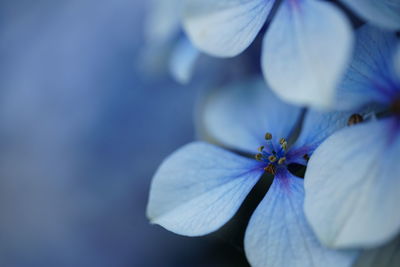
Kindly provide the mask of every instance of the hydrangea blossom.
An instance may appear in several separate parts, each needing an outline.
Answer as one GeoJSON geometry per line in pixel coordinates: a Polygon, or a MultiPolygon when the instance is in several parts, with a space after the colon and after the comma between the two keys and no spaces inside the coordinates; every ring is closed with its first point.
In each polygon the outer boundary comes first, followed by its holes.
{"type": "Polygon", "coordinates": [[[338,104],[340,108],[351,108],[373,102],[379,103],[380,107],[386,107],[380,115],[381,119],[361,123],[339,131],[326,140],[315,152],[309,163],[305,178],[306,197],[305,202],[305,211],[312,226],[320,240],[326,245],[337,248],[360,247],[374,247],[389,241],[400,233],[400,214],[398,206],[400,199],[400,95],[399,42],[394,33],[386,32],[368,26],[359,29],[355,56],[340,88],[338,104]]]}
{"type": "Polygon", "coordinates": [[[353,39],[351,26],[342,12],[331,3],[317,0],[285,0],[281,1],[267,0],[184,0],[183,19],[184,27],[189,37],[196,47],[205,52],[215,56],[228,57],[238,55],[250,45],[264,25],[275,3],[280,5],[264,38],[262,52],[262,66],[264,75],[272,90],[283,99],[298,104],[320,107],[329,107],[332,103],[336,86],[346,66],[352,49],[353,39]]]}
{"type": "Polygon", "coordinates": [[[255,158],[248,158],[211,144],[200,142],[191,143],[181,148],[166,159],[157,171],[152,182],[147,212],[152,223],[158,224],[175,233],[188,236],[198,236],[207,234],[218,229],[228,221],[236,212],[245,198],[265,171],[275,177],[269,191],[253,213],[246,231],[244,243],[247,257],[253,266],[315,266],[322,262],[328,266],[350,266],[356,256],[355,252],[341,252],[328,249],[320,245],[308,224],[303,213],[303,200],[304,196],[303,181],[288,171],[288,165],[292,163],[306,164],[315,149],[329,134],[346,125],[349,113],[321,113],[314,111],[308,112],[304,120],[302,130],[295,143],[288,141],[301,114],[301,109],[282,102],[266,89],[263,81],[257,80],[215,92],[212,98],[208,101],[205,109],[204,120],[209,133],[215,138],[221,141],[223,145],[249,153],[256,154],[255,158]]]}
{"type": "Polygon", "coordinates": [[[400,30],[400,1],[396,0],[340,0],[345,4],[353,10],[364,19],[373,24],[387,29],[396,30],[400,30]]]}
{"type": "Polygon", "coordinates": [[[181,12],[181,0],[151,0],[148,5],[149,11],[146,18],[145,25],[145,35],[146,45],[143,52],[144,56],[140,62],[149,65],[149,68],[158,68],[164,65],[161,61],[166,58],[170,72],[177,82],[184,84],[189,82],[192,76],[194,67],[200,53],[181,32],[181,22],[180,18],[181,12]]]}

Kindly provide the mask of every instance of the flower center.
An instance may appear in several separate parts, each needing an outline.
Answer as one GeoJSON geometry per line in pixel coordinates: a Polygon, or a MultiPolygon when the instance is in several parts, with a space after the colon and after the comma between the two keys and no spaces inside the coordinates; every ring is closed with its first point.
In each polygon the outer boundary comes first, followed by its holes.
{"type": "Polygon", "coordinates": [[[279,139],[279,143],[274,144],[272,134],[267,132],[265,135],[266,144],[258,148],[259,153],[255,155],[256,160],[260,161],[265,162],[266,166],[264,169],[267,172],[274,175],[277,168],[282,166],[286,166],[286,162],[287,142],[285,138],[279,139]]]}

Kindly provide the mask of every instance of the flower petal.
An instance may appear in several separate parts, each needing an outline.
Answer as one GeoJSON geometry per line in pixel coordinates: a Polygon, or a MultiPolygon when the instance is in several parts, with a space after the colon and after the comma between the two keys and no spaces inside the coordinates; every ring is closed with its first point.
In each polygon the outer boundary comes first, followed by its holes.
{"type": "Polygon", "coordinates": [[[351,26],[340,10],[330,3],[312,0],[294,1],[284,0],[264,38],[262,56],[262,64],[264,76],[274,92],[287,101],[299,104],[311,105],[320,108],[330,107],[334,99],[335,89],[346,66],[352,49],[353,39],[351,26]]]}
{"type": "Polygon", "coordinates": [[[328,246],[339,248],[355,247],[359,246],[366,247],[371,247],[379,245],[391,239],[400,231],[400,214],[397,209],[400,198],[400,167],[398,160],[400,153],[400,134],[392,132],[395,121],[391,119],[364,123],[340,130],[331,136],[317,148],[310,160],[305,175],[305,187],[306,191],[305,212],[314,230],[321,241],[328,246]]]}
{"type": "Polygon", "coordinates": [[[274,0],[215,0],[184,0],[183,24],[188,35],[194,45],[204,52],[215,56],[226,57],[236,56],[248,47],[264,24],[274,2],[274,0]]]}
{"type": "Polygon", "coordinates": [[[340,0],[360,16],[375,25],[385,28],[393,30],[400,30],[400,2],[391,0],[340,0]]]}
{"type": "Polygon", "coordinates": [[[261,79],[253,79],[217,90],[211,95],[205,105],[203,118],[206,131],[219,142],[226,146],[248,152],[254,152],[257,148],[265,142],[264,136],[266,132],[271,132],[274,138],[287,138],[293,129],[300,114],[300,108],[286,104],[279,99],[266,87],[265,82],[261,79]]]}
{"type": "Polygon", "coordinates": [[[156,173],[152,182],[147,210],[147,214],[152,223],[158,224],[175,233],[190,236],[197,236],[207,234],[218,229],[233,216],[249,192],[263,173],[263,169],[257,161],[239,156],[207,143],[196,142],[187,145],[177,151],[165,160],[156,173]]]}
{"type": "Polygon", "coordinates": [[[175,38],[181,29],[179,20],[181,11],[180,6],[179,0],[171,0],[167,1],[163,0],[149,0],[149,11],[146,17],[145,24],[145,40],[150,44],[159,43],[165,44],[172,40],[172,38],[175,38]]]}
{"type": "Polygon", "coordinates": [[[377,248],[371,249],[364,251],[356,261],[353,267],[396,267],[400,266],[400,237],[397,238],[385,245],[377,248]]]}
{"type": "Polygon", "coordinates": [[[312,153],[325,139],[336,131],[346,126],[349,118],[353,114],[350,112],[323,112],[315,110],[308,110],[305,116],[301,130],[300,136],[298,138],[293,148],[301,148],[308,147],[308,153],[312,153]]]}
{"type": "Polygon", "coordinates": [[[290,175],[287,171],[283,171],[277,174],[268,192],[255,211],[250,220],[245,236],[245,251],[249,261],[252,266],[267,266],[274,267],[289,266],[293,267],[314,266],[350,266],[356,255],[354,252],[340,252],[331,250],[322,246],[316,238],[306,220],[303,211],[303,203],[304,195],[303,180],[290,175]]]}
{"type": "Polygon", "coordinates": [[[376,102],[386,104],[391,100],[396,91],[396,84],[400,86],[398,79],[393,66],[393,57],[398,44],[395,34],[390,32],[386,32],[370,26],[366,25],[357,30],[357,39],[354,56],[348,69],[343,79],[338,88],[337,95],[336,108],[341,109],[352,109],[357,108],[369,103],[376,102]]]}
{"type": "MultiPolygon", "coordinates": [[[[394,58],[394,68],[397,76],[400,80],[400,44],[397,44],[397,46],[394,58]]],[[[400,89],[399,87],[398,89],[400,89]]]]}
{"type": "Polygon", "coordinates": [[[186,37],[182,37],[176,45],[174,49],[173,53],[170,59],[170,70],[173,77],[179,82],[183,84],[187,84],[190,80],[192,76],[194,66],[200,54],[198,50],[194,48],[190,41],[186,37]]]}

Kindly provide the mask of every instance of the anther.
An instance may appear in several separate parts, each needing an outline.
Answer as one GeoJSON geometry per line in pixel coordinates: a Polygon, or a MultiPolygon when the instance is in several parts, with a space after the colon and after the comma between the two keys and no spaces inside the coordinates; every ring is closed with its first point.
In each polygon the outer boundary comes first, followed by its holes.
{"type": "Polygon", "coordinates": [[[285,138],[281,138],[279,141],[279,142],[281,145],[285,143],[286,143],[286,139],[285,138]]]}
{"type": "Polygon", "coordinates": [[[272,138],[272,134],[268,132],[265,134],[265,139],[267,140],[271,140],[272,138]]]}
{"type": "Polygon", "coordinates": [[[287,143],[285,140],[285,142],[281,144],[281,146],[283,150],[287,150],[287,143]]]}
{"type": "Polygon", "coordinates": [[[268,160],[272,163],[276,161],[277,160],[276,156],[272,155],[271,154],[268,158],[268,160]]]}
{"type": "Polygon", "coordinates": [[[363,117],[359,114],[354,114],[350,116],[348,120],[348,126],[350,126],[358,124],[364,121],[363,117]]]}
{"type": "Polygon", "coordinates": [[[278,160],[278,164],[280,164],[280,165],[284,163],[286,161],[286,157],[283,157],[278,160]]]}
{"type": "Polygon", "coordinates": [[[272,164],[270,164],[264,168],[265,171],[273,175],[277,174],[276,173],[276,167],[272,164]]]}
{"type": "Polygon", "coordinates": [[[258,149],[259,152],[262,152],[264,148],[264,146],[260,146],[258,149]]]}
{"type": "Polygon", "coordinates": [[[255,155],[255,159],[259,161],[263,160],[262,159],[262,154],[259,153],[255,155]]]}

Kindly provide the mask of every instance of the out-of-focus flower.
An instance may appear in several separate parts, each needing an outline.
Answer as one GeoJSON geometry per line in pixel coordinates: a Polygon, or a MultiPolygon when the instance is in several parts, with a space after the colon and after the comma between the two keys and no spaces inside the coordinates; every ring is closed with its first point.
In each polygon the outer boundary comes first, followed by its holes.
{"type": "MultiPolygon", "coordinates": [[[[335,89],[347,64],[352,49],[353,39],[351,27],[346,17],[331,3],[315,0],[283,0],[264,38],[262,53],[262,66],[264,75],[272,90],[283,99],[294,103],[319,107],[329,107],[334,97],[335,89]]],[[[249,46],[263,26],[275,2],[274,0],[227,0],[223,1],[207,0],[184,0],[183,21],[184,27],[189,37],[196,47],[205,52],[215,56],[226,57],[236,56],[249,46]]]]}
{"type": "Polygon", "coordinates": [[[357,259],[353,266],[354,267],[396,267],[400,266],[400,237],[398,237],[387,244],[377,248],[365,250],[357,259]]]}
{"type": "Polygon", "coordinates": [[[148,12],[145,25],[145,45],[143,49],[143,54],[141,64],[145,64],[146,69],[153,73],[158,71],[161,67],[162,73],[167,67],[176,81],[185,84],[189,82],[192,76],[194,66],[200,52],[192,45],[182,33],[180,21],[181,15],[181,0],[172,0],[168,1],[162,0],[150,0],[148,8],[148,12]]]}
{"type": "MultiPolygon", "coordinates": [[[[358,31],[358,36],[355,55],[347,74],[339,90],[340,107],[346,108],[364,105],[371,102],[376,102],[387,107],[381,115],[382,119],[361,123],[339,131],[331,136],[315,151],[314,156],[309,163],[305,177],[306,198],[305,203],[305,212],[319,239],[326,245],[337,248],[356,247],[374,247],[393,239],[400,231],[400,215],[398,207],[400,196],[400,85],[400,74],[396,66],[400,60],[398,50],[399,43],[395,34],[384,32],[366,25],[358,31]]],[[[361,115],[357,120],[362,121],[361,115]]]]}
{"type": "Polygon", "coordinates": [[[369,22],[373,24],[387,29],[396,30],[400,30],[400,1],[396,0],[340,0],[345,4],[361,17],[365,19],[369,22]]]}
{"type": "Polygon", "coordinates": [[[308,225],[303,212],[303,204],[304,192],[302,179],[289,172],[288,167],[291,163],[305,164],[319,143],[335,130],[345,125],[347,121],[347,113],[320,113],[311,111],[306,115],[301,133],[294,144],[287,141],[291,136],[301,112],[299,108],[285,104],[275,97],[265,86],[264,81],[256,80],[216,92],[206,105],[204,120],[211,135],[225,145],[251,154],[258,147],[258,152],[254,158],[248,158],[216,146],[202,142],[191,143],[181,148],[165,160],[156,173],[152,183],[147,213],[152,222],[158,224],[175,233],[190,236],[205,235],[218,229],[234,215],[250,191],[264,173],[274,176],[273,182],[268,192],[251,217],[245,236],[245,250],[250,263],[255,266],[310,266],[321,264],[329,266],[349,266],[357,255],[353,252],[339,252],[322,247],[308,225]]]}

